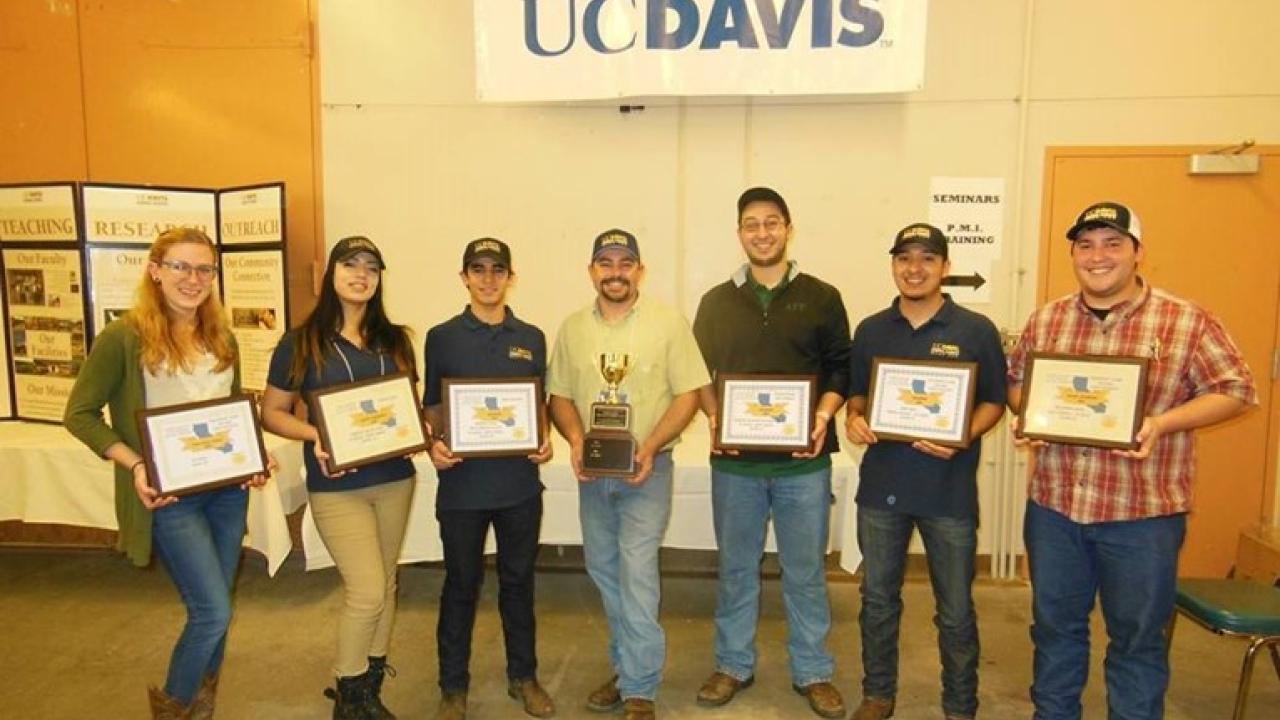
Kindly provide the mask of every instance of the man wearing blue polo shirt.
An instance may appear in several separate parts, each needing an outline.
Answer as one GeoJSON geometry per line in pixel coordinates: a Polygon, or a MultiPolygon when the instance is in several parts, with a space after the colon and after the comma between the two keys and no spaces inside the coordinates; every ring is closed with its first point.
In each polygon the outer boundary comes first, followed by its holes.
{"type": "MultiPolygon", "coordinates": [[[[534,605],[534,570],[543,508],[538,465],[550,459],[552,453],[549,438],[537,453],[524,457],[471,458],[464,461],[452,455],[445,439],[435,438],[430,455],[440,477],[435,507],[443,548],[446,574],[441,596],[437,632],[441,698],[438,720],[463,720],[470,678],[468,667],[477,602],[484,575],[484,545],[490,525],[496,536],[500,612],[506,646],[508,695],[522,702],[525,713],[535,717],[550,717],[554,712],[554,703],[537,681],[534,605]]],[[[424,403],[433,429],[442,430],[442,381],[446,378],[487,377],[543,377],[546,367],[546,345],[543,331],[516,318],[506,303],[506,293],[515,281],[509,246],[494,238],[479,238],[466,245],[460,276],[470,296],[470,304],[458,315],[428,331],[425,348],[426,384],[424,403]]]]}
{"type": "Polygon", "coordinates": [[[899,294],[890,307],[863,320],[854,332],[846,429],[850,441],[867,446],[860,469],[857,524],[859,548],[864,555],[860,620],[864,674],[862,701],[852,720],[880,720],[893,715],[897,687],[899,626],[902,612],[901,590],[911,534],[918,528],[924,542],[936,607],[935,621],[942,664],[942,706],[947,720],[974,718],[977,708],[978,630],[971,589],[974,577],[978,514],[976,477],[982,436],[1001,419],[1006,398],[1005,363],[998,332],[989,319],[955,304],[940,288],[950,268],[946,236],[936,227],[918,222],[899,231],[891,250],[891,269],[899,294]],[[967,448],[958,450],[921,439],[914,442],[878,441],[865,419],[874,356],[910,359],[977,362],[976,390],[967,448]]]}

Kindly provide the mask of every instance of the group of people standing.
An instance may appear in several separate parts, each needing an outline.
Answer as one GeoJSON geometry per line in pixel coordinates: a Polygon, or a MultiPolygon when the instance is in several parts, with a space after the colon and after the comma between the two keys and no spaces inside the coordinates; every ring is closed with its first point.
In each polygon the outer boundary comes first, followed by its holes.
{"type": "MultiPolygon", "coordinates": [[[[1028,353],[1036,351],[1149,357],[1148,393],[1136,450],[1110,451],[1014,438],[1034,452],[1025,532],[1033,585],[1034,699],[1037,719],[1079,718],[1089,659],[1089,612],[1100,597],[1110,639],[1106,669],[1109,707],[1117,718],[1159,718],[1169,675],[1162,631],[1173,611],[1174,583],[1194,469],[1194,429],[1226,419],[1257,402],[1253,380],[1236,346],[1212,314],[1146,284],[1137,271],[1145,249],[1137,216],[1121,204],[1100,203],[1084,210],[1068,234],[1079,291],[1035,311],[1007,362],[992,321],[955,303],[941,288],[949,269],[947,238],[935,226],[913,222],[893,238],[889,268],[899,293],[887,308],[862,320],[852,334],[840,292],[787,259],[795,231],[787,201],[771,188],[753,187],[739,196],[735,226],[747,263],[703,296],[691,326],[679,312],[639,292],[645,273],[637,237],[622,229],[607,230],[594,239],[587,269],[597,297],[562,323],[549,356],[543,331],[517,318],[506,301],[516,278],[510,247],[493,237],[466,244],[460,275],[470,300],[461,313],[426,334],[423,406],[428,427],[441,428],[442,381],[447,378],[545,377],[549,419],[566,440],[577,478],[586,569],[599,591],[609,630],[607,678],[585,699],[588,709],[651,720],[667,654],[660,607],[659,549],[671,512],[674,443],[699,409],[716,429],[718,406],[712,379],[723,373],[773,373],[816,377],[813,430],[807,450],[791,453],[714,451],[710,460],[714,528],[719,556],[713,668],[696,697],[701,706],[724,706],[754,682],[765,534],[771,519],[778,544],[791,686],[821,718],[846,717],[827,640],[832,620],[825,573],[831,499],[831,453],[838,451],[836,416],[843,407],[845,437],[864,447],[857,498],[861,578],[862,696],[854,720],[891,718],[896,704],[901,594],[910,536],[920,530],[935,598],[945,718],[974,718],[978,709],[979,632],[972,596],[978,527],[977,472],[982,436],[1020,402],[1028,353]],[[974,362],[977,385],[967,448],[879,439],[866,421],[872,359],[878,357],[974,362]],[[598,357],[608,352],[630,355],[631,371],[621,383],[636,443],[634,477],[593,477],[582,460],[592,404],[603,398],[598,357]]],[[[227,627],[249,485],[182,498],[159,497],[147,482],[133,410],[238,392],[234,345],[215,292],[216,249],[199,230],[164,232],[153,246],[136,307],[99,336],[71,395],[66,425],[93,450],[115,462],[122,547],[137,564],[147,564],[153,544],[189,609],[164,688],[150,690],[154,718],[210,718],[227,627]]],[[[275,350],[261,409],[264,428],[305,443],[306,480],[316,524],[340,572],[345,590],[334,663],[334,719],[393,718],[380,699],[395,609],[397,558],[408,520],[415,467],[403,457],[332,475],[318,434],[297,401],[311,390],[397,372],[418,374],[407,328],[388,320],[382,301],[383,255],[368,238],[350,236],[332,248],[317,308],[275,350]]],[[[446,569],[437,630],[441,720],[466,717],[472,630],[483,576],[485,535],[493,528],[509,693],[531,717],[550,717],[556,705],[537,677],[534,571],[543,506],[538,467],[553,456],[549,441],[526,457],[460,459],[436,432],[429,453],[439,477],[436,509],[446,569]]]]}

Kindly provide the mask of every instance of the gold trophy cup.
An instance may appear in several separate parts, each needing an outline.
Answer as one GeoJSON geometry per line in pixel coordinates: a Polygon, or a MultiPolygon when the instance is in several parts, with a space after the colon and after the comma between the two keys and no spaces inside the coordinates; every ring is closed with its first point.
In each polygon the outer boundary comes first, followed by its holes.
{"type": "Polygon", "coordinates": [[[597,364],[606,384],[603,400],[592,404],[590,408],[590,427],[584,439],[583,468],[586,475],[613,477],[632,477],[636,474],[635,461],[636,440],[630,432],[631,416],[631,406],[621,401],[618,388],[632,367],[631,355],[624,353],[601,353],[597,364]]]}

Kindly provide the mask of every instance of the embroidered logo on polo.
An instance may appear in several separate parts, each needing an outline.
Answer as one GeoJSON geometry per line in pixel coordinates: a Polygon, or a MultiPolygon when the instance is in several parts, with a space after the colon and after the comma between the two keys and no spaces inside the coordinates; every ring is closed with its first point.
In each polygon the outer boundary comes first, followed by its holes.
{"type": "Polygon", "coordinates": [[[948,343],[934,342],[931,346],[930,351],[930,355],[935,356],[951,358],[958,358],[960,354],[960,349],[958,345],[948,343]]]}
{"type": "Polygon", "coordinates": [[[509,359],[514,359],[530,361],[530,363],[533,359],[533,355],[531,350],[517,346],[510,346],[508,354],[509,359]]]}

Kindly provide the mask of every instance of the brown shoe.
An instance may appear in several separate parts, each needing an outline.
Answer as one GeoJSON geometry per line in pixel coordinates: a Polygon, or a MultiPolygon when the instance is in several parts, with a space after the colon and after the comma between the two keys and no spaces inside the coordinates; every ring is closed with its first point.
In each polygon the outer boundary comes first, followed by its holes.
{"type": "Polygon", "coordinates": [[[894,698],[881,698],[868,696],[863,698],[859,706],[849,720],[885,720],[893,716],[895,705],[894,698]]]}
{"type": "Polygon", "coordinates": [[[611,712],[620,707],[623,703],[617,684],[618,676],[614,675],[589,695],[586,702],[587,709],[596,712],[611,712]]]}
{"type": "Polygon", "coordinates": [[[508,687],[508,695],[512,698],[522,701],[524,713],[539,718],[548,718],[555,714],[554,702],[536,679],[510,680],[508,687]]]}
{"type": "Polygon", "coordinates": [[[437,720],[465,720],[467,705],[467,692],[443,692],[441,698],[435,718],[437,720]]]}
{"type": "Polygon", "coordinates": [[[205,676],[193,700],[190,710],[190,720],[212,720],[214,714],[216,693],[218,681],[218,674],[205,676]]]}
{"type": "Polygon", "coordinates": [[[655,702],[651,700],[638,698],[627,698],[624,704],[624,720],[656,720],[655,702]]]}
{"type": "Polygon", "coordinates": [[[738,692],[751,686],[755,680],[752,676],[742,681],[721,671],[715,671],[704,683],[697,694],[696,701],[699,705],[711,707],[724,705],[731,701],[738,692]]]}
{"type": "Polygon", "coordinates": [[[842,698],[838,690],[829,682],[824,681],[809,684],[803,687],[793,685],[794,690],[807,698],[810,708],[818,715],[827,718],[843,718],[845,710],[842,698]]]}
{"type": "Polygon", "coordinates": [[[152,686],[148,688],[150,709],[153,720],[188,720],[190,716],[190,708],[183,705],[177,700],[156,687],[152,686]]]}

